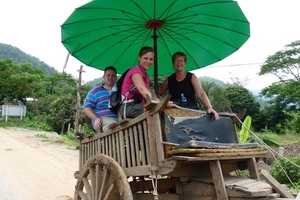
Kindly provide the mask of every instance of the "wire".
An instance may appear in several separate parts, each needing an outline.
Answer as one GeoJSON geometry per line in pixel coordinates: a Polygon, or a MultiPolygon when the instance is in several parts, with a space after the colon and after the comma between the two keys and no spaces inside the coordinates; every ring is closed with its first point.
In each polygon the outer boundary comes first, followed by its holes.
{"type": "Polygon", "coordinates": [[[293,182],[290,178],[287,173],[282,166],[280,162],[276,157],[274,154],[274,153],[278,155],[279,156],[280,156],[290,163],[299,168],[300,168],[300,166],[294,163],[287,158],[281,155],[274,150],[269,146],[261,139],[243,124],[241,120],[235,115],[238,120],[242,125],[243,126],[254,136],[254,138],[266,148],[277,162],[280,167],[283,171],[286,176],[295,189],[297,189],[298,193],[300,190],[298,188],[293,182]]]}
{"type": "Polygon", "coordinates": [[[236,64],[226,65],[212,66],[207,66],[210,68],[227,67],[238,66],[255,65],[264,64],[262,63],[245,63],[243,64],[236,64]]]}

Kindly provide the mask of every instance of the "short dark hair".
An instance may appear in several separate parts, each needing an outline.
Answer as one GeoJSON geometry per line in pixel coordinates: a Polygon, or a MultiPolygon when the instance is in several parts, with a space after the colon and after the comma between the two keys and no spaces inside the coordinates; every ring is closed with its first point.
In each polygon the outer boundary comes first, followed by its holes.
{"type": "Polygon", "coordinates": [[[179,51],[175,53],[172,55],[172,63],[174,63],[177,57],[184,57],[185,63],[187,60],[187,55],[184,53],[179,51]]]}
{"type": "Polygon", "coordinates": [[[107,70],[113,70],[117,75],[117,71],[116,68],[112,66],[109,66],[105,68],[104,71],[104,75],[105,75],[107,70]]]}

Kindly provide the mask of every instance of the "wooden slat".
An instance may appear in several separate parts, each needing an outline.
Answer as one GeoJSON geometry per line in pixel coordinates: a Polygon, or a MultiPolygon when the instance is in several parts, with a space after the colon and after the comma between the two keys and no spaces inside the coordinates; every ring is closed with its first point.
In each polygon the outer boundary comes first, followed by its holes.
{"type": "Polygon", "coordinates": [[[123,131],[119,131],[120,144],[119,148],[121,149],[119,151],[121,160],[120,164],[122,168],[125,168],[126,166],[126,159],[125,146],[124,133],[123,131]]]}
{"type": "Polygon", "coordinates": [[[132,166],[131,164],[130,149],[130,145],[129,136],[128,129],[125,129],[125,134],[126,148],[127,165],[128,168],[132,166]]]}
{"type": "Polygon", "coordinates": [[[102,153],[105,154],[105,145],[104,138],[101,139],[102,153]]]}
{"type": "Polygon", "coordinates": [[[157,113],[153,115],[153,123],[155,124],[154,129],[155,138],[154,138],[156,142],[156,146],[157,156],[158,162],[163,162],[165,159],[165,153],[163,144],[162,133],[161,123],[159,113],[157,113]]]}
{"type": "MultiPolygon", "coordinates": [[[[120,144],[120,132],[117,132],[116,135],[115,140],[116,138],[116,151],[115,149],[117,156],[116,154],[117,158],[118,159],[116,159],[119,164],[121,165],[121,158],[120,151],[121,153],[120,144]]],[[[122,142],[123,144],[123,141],[122,142]]]]}
{"type": "Polygon", "coordinates": [[[150,152],[149,147],[149,140],[147,128],[147,121],[145,120],[143,120],[143,134],[145,139],[146,155],[147,166],[150,162],[149,155],[150,155],[149,150],[150,152]]]}
{"type": "Polygon", "coordinates": [[[212,175],[217,196],[217,199],[220,200],[228,200],[228,196],[226,190],[224,182],[224,180],[220,163],[221,162],[217,160],[215,161],[209,161],[210,168],[212,175]]]}
{"type": "Polygon", "coordinates": [[[139,139],[137,130],[137,126],[135,124],[133,127],[134,143],[134,147],[135,147],[134,149],[136,157],[136,166],[141,166],[140,157],[140,152],[139,143],[139,139]]]}
{"type": "Polygon", "coordinates": [[[108,147],[109,151],[108,155],[111,157],[113,157],[112,152],[112,135],[109,135],[108,138],[108,147]]]}
{"type": "Polygon", "coordinates": [[[109,154],[108,151],[108,137],[106,137],[104,138],[105,144],[105,153],[104,154],[108,155],[109,154]]]}
{"type": "Polygon", "coordinates": [[[249,173],[251,179],[259,179],[258,171],[256,165],[256,159],[254,158],[250,158],[252,159],[248,159],[247,162],[249,173]]]}
{"type": "Polygon", "coordinates": [[[116,134],[112,135],[112,157],[118,162],[116,151],[117,151],[116,144],[117,143],[115,135],[116,134]]]}
{"type": "Polygon", "coordinates": [[[265,170],[261,170],[261,174],[265,181],[271,185],[275,191],[281,195],[281,196],[286,198],[295,199],[295,197],[285,188],[274,178],[265,170]]]}
{"type": "Polygon", "coordinates": [[[132,163],[132,166],[135,167],[136,165],[136,159],[135,154],[138,152],[135,152],[134,143],[134,136],[133,132],[132,127],[130,127],[128,128],[129,132],[130,146],[130,155],[132,163]]]}
{"type": "Polygon", "coordinates": [[[97,154],[101,154],[101,140],[99,140],[101,139],[97,140],[97,151],[98,149],[97,154]]]}
{"type": "Polygon", "coordinates": [[[142,124],[140,123],[139,122],[138,127],[139,143],[141,151],[141,157],[142,165],[146,165],[146,159],[145,150],[146,152],[144,141],[145,143],[144,132],[143,134],[142,124]]]}
{"type": "Polygon", "coordinates": [[[155,126],[153,122],[153,117],[149,116],[147,119],[148,134],[149,140],[149,152],[150,164],[152,165],[156,165],[158,161],[157,155],[157,151],[155,138],[154,127],[155,126]]]}

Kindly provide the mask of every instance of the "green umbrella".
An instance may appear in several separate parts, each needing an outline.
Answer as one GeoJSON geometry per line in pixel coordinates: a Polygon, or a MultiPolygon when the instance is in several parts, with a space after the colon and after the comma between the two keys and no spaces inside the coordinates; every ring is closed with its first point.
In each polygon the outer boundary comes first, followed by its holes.
{"type": "Polygon", "coordinates": [[[185,52],[188,56],[187,64],[185,69],[189,71],[198,69],[220,61],[239,49],[247,40],[250,36],[250,30],[249,23],[236,1],[228,0],[94,0],[76,9],[61,26],[62,42],[70,54],[88,66],[102,70],[107,66],[112,65],[116,67],[119,73],[123,73],[131,66],[137,65],[138,61],[138,52],[142,46],[152,46],[156,52],[156,58],[154,63],[154,67],[150,68],[147,72],[150,76],[154,75],[157,83],[157,75],[168,75],[174,72],[171,60],[171,55],[178,51],[185,52]]]}

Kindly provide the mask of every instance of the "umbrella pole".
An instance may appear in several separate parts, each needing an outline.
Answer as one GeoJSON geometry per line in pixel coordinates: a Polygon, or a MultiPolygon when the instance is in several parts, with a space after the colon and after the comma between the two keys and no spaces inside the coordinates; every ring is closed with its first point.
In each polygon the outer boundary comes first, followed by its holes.
{"type": "Polygon", "coordinates": [[[154,85],[155,93],[158,97],[158,59],[157,44],[156,26],[157,25],[154,25],[153,40],[154,49],[156,56],[155,54],[154,65],[154,85]]]}

